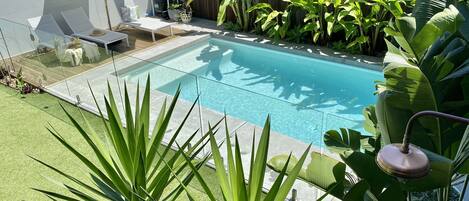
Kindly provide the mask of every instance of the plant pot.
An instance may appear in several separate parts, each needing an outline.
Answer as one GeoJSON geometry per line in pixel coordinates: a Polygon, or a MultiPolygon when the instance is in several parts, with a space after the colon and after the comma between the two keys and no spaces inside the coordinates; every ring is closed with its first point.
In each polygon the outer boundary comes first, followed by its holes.
{"type": "Polygon", "coordinates": [[[191,21],[192,17],[192,12],[190,11],[186,12],[184,11],[179,14],[180,18],[183,23],[189,23],[191,21]]]}
{"type": "Polygon", "coordinates": [[[168,15],[171,20],[175,21],[179,21],[180,19],[180,12],[182,12],[182,10],[178,9],[168,9],[168,15]]]}

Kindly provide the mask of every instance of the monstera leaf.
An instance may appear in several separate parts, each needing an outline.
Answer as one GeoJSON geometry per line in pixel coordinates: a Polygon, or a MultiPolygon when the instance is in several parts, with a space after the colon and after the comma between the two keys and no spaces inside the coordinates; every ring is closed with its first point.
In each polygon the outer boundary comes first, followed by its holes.
{"type": "Polygon", "coordinates": [[[342,152],[353,150],[351,151],[358,150],[361,148],[361,139],[364,138],[359,132],[352,129],[349,129],[341,128],[339,132],[335,130],[331,130],[327,131],[324,135],[324,141],[330,151],[332,151],[336,153],[344,153],[342,152]]]}

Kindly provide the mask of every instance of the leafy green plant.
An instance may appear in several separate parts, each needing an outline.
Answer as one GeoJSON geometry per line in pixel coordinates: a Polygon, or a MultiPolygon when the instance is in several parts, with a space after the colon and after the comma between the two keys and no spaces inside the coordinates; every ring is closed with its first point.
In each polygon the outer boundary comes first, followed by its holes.
{"type": "Polygon", "coordinates": [[[275,42],[286,37],[289,30],[290,24],[290,7],[288,7],[283,11],[278,11],[273,9],[270,4],[266,3],[257,3],[246,11],[249,13],[256,12],[256,20],[253,22],[261,27],[259,28],[264,32],[266,32],[269,37],[274,38],[275,42]]]}
{"type": "Polygon", "coordinates": [[[340,6],[341,10],[336,22],[342,28],[336,30],[340,31],[343,30],[345,34],[345,38],[347,41],[347,48],[358,47],[363,54],[374,55],[378,44],[382,42],[380,38],[384,37],[383,31],[391,18],[398,18],[404,15],[404,9],[412,6],[411,1],[405,0],[392,0],[388,1],[378,0],[374,0],[370,1],[347,1],[340,6]]]}
{"type": "Polygon", "coordinates": [[[287,2],[291,3],[291,5],[302,9],[306,11],[306,15],[304,19],[304,24],[302,32],[307,32],[311,33],[313,43],[318,43],[322,45],[326,45],[330,39],[332,33],[336,31],[337,27],[334,25],[340,20],[339,18],[343,17],[339,11],[340,5],[342,4],[341,0],[314,0],[310,1],[306,0],[288,0],[287,2]],[[330,7],[333,11],[328,11],[330,7]]]}
{"type": "MultiPolygon", "coordinates": [[[[378,100],[376,108],[380,131],[383,135],[383,142],[387,144],[401,141],[405,125],[411,115],[424,110],[432,110],[462,116],[469,116],[468,102],[469,98],[467,91],[469,85],[468,66],[469,50],[468,39],[463,30],[467,30],[469,26],[467,21],[469,14],[467,5],[450,6],[443,9],[440,5],[446,5],[446,1],[436,1],[422,2],[418,1],[413,16],[399,18],[385,30],[387,34],[393,37],[398,46],[396,46],[387,40],[388,51],[384,60],[385,65],[384,74],[386,80],[378,85],[378,100]]],[[[417,122],[412,131],[413,135],[411,142],[426,149],[451,159],[456,160],[465,126],[435,118],[423,118],[417,122]]],[[[469,174],[469,164],[466,160],[465,164],[458,165],[457,171],[452,173],[469,174]]],[[[441,197],[448,197],[449,186],[440,190],[441,197]]]]}
{"type": "Polygon", "coordinates": [[[303,32],[302,31],[302,27],[300,26],[296,26],[293,28],[291,28],[287,30],[286,36],[286,40],[290,42],[299,43],[301,43],[304,39],[306,34],[303,32]]]}
{"type": "Polygon", "coordinates": [[[19,93],[23,94],[27,94],[32,92],[33,88],[29,83],[25,82],[22,68],[20,68],[15,77],[15,86],[19,93]]]}
{"type": "Polygon", "coordinates": [[[227,22],[223,24],[224,29],[237,32],[241,31],[241,27],[238,24],[230,22],[227,22]]]}
{"type": "MultiPolygon", "coordinates": [[[[378,121],[375,114],[375,108],[371,106],[365,110],[364,114],[366,119],[365,127],[372,135],[364,135],[357,131],[351,129],[329,130],[324,135],[324,141],[328,149],[334,153],[340,155],[341,161],[334,159],[327,155],[322,155],[315,152],[311,153],[311,163],[301,171],[299,177],[304,180],[324,190],[326,193],[322,198],[329,194],[334,196],[343,200],[405,200],[407,192],[413,192],[426,191],[446,186],[450,183],[456,163],[449,159],[429,151],[424,150],[431,162],[431,173],[422,179],[414,180],[409,180],[403,183],[381,171],[375,161],[376,156],[381,147],[381,134],[377,126],[378,121]],[[346,167],[351,170],[350,172],[346,171],[346,167]]],[[[284,160],[284,156],[276,156],[269,163],[276,171],[280,170],[278,164],[282,164],[284,160]]],[[[468,150],[466,144],[466,148],[460,147],[463,149],[468,150]]],[[[465,160],[462,157],[458,160],[465,160]]],[[[291,159],[292,162],[297,159],[291,159]]]]}
{"type": "Polygon", "coordinates": [[[252,0],[222,0],[219,7],[217,18],[217,24],[218,26],[223,25],[226,19],[226,14],[228,7],[230,7],[234,14],[236,19],[236,22],[243,31],[248,31],[251,22],[251,18],[249,12],[246,11],[252,6],[252,0]]]}
{"type": "MultiPolygon", "coordinates": [[[[227,129],[225,133],[227,154],[226,156],[228,168],[226,173],[223,157],[220,152],[220,146],[216,140],[212,132],[212,128],[209,129],[210,141],[213,158],[215,164],[217,177],[222,191],[224,200],[230,201],[253,200],[251,201],[265,200],[269,200],[281,201],[285,200],[300,171],[309,151],[309,146],[299,160],[295,160],[295,165],[289,166],[291,155],[287,157],[286,162],[269,191],[264,196],[262,191],[264,178],[266,172],[267,155],[269,147],[270,129],[270,118],[268,117],[265,123],[257,148],[254,144],[256,135],[254,133],[252,142],[249,173],[246,178],[241,156],[240,144],[236,135],[234,137],[234,151],[231,145],[231,137],[227,129]],[[290,174],[286,175],[287,169],[290,174]]],[[[207,185],[204,179],[196,170],[193,165],[189,164],[195,172],[196,176],[211,200],[215,200],[212,189],[207,185]]],[[[190,161],[189,157],[185,157],[188,162],[190,161]]],[[[225,128],[228,127],[225,120],[225,128]]]]}
{"type": "Polygon", "coordinates": [[[347,47],[347,43],[346,43],[342,41],[334,41],[336,42],[332,42],[332,49],[338,51],[345,52],[353,54],[359,54],[361,53],[359,47],[355,46],[349,47],[347,47]]]}
{"type": "MultiPolygon", "coordinates": [[[[398,44],[399,48],[388,42],[388,52],[384,60],[385,65],[384,74],[386,80],[378,85],[379,99],[377,105],[377,113],[384,142],[389,143],[397,142],[402,139],[405,123],[413,113],[425,110],[433,110],[461,116],[469,116],[468,103],[469,97],[466,90],[468,86],[468,73],[467,69],[469,53],[468,39],[462,36],[459,29],[464,19],[456,7],[450,6],[429,19],[421,29],[417,31],[418,18],[412,17],[404,17],[397,20],[385,32],[392,36],[398,44]]],[[[458,147],[465,125],[455,124],[432,118],[425,118],[418,122],[413,131],[414,135],[412,142],[433,152],[453,158],[455,151],[454,146],[458,147]]],[[[462,10],[468,7],[461,7],[462,10]]]]}
{"type": "Polygon", "coordinates": [[[166,147],[161,145],[180,93],[179,88],[168,107],[165,99],[156,122],[150,134],[150,81],[148,78],[142,101],[140,101],[138,89],[136,96],[135,114],[132,110],[127,87],[125,87],[124,106],[124,120],[120,116],[111,88],[108,83],[109,96],[104,98],[108,121],[105,120],[105,116],[96,101],[94,94],[93,95],[106,132],[104,142],[83,116],[84,124],[78,123],[78,119],[74,117],[62,107],[69,119],[92,150],[96,159],[92,160],[83,155],[77,147],[66,140],[51,125],[48,129],[53,137],[69,151],[75,155],[79,161],[87,167],[93,184],[89,184],[86,180],[81,180],[38,159],[31,157],[68,180],[62,184],[74,197],[46,190],[34,188],[35,190],[43,193],[51,198],[70,200],[82,199],[87,200],[175,200],[182,192],[187,191],[186,187],[194,176],[187,168],[188,164],[196,170],[203,166],[207,158],[194,162],[196,154],[200,153],[205,144],[209,135],[206,134],[198,140],[195,140],[196,131],[185,141],[175,153],[171,155],[171,146],[175,146],[175,140],[179,135],[195,104],[189,110],[184,119],[175,131],[166,147]],[[172,189],[168,189],[168,185],[175,182],[180,185],[172,189]],[[182,154],[190,159],[189,163],[182,158],[182,154]],[[189,149],[189,142],[192,140],[196,141],[189,149]],[[126,128],[123,127],[122,120],[126,122],[126,128]]]}
{"type": "Polygon", "coordinates": [[[169,9],[174,9],[174,10],[183,8],[183,4],[177,3],[173,3],[169,5],[169,9]]]}
{"type": "MultiPolygon", "coordinates": [[[[467,95],[469,67],[469,51],[468,40],[466,32],[468,23],[464,19],[463,15],[469,14],[467,5],[451,6],[444,9],[438,10],[438,5],[432,6],[436,2],[431,0],[429,4],[417,2],[416,10],[425,10],[424,16],[418,17],[419,13],[415,13],[411,16],[398,18],[386,29],[386,33],[394,38],[399,47],[388,41],[388,50],[384,62],[385,67],[384,71],[385,81],[377,85],[379,99],[376,106],[369,106],[364,113],[366,121],[364,127],[372,136],[365,135],[350,129],[330,130],[324,136],[324,141],[330,151],[339,154],[344,164],[353,171],[353,177],[343,173],[342,168],[335,172],[339,177],[328,176],[325,183],[318,179],[325,174],[311,173],[312,177],[307,178],[308,170],[303,174],[299,174],[301,178],[322,188],[328,193],[345,200],[353,197],[357,200],[406,200],[406,192],[416,192],[438,190],[438,200],[448,200],[452,180],[459,175],[467,175],[469,170],[469,127],[456,123],[446,122],[437,118],[421,118],[413,128],[411,142],[423,148],[424,152],[430,160],[431,172],[426,176],[420,179],[402,182],[383,173],[375,162],[376,155],[383,144],[398,143],[402,141],[405,127],[410,116],[422,110],[434,110],[468,117],[467,95]],[[346,177],[344,182],[340,182],[342,174],[346,177]],[[433,13],[430,17],[426,18],[427,12],[433,13]],[[422,24],[419,29],[417,24],[422,24]]],[[[317,159],[310,162],[325,169],[331,169],[331,162],[321,162],[317,159]]]]}
{"type": "MultiPolygon", "coordinates": [[[[298,176],[299,178],[312,184],[315,186],[320,188],[337,197],[343,197],[345,188],[351,185],[344,183],[348,180],[345,180],[346,174],[346,166],[344,163],[316,152],[311,152],[311,163],[304,168],[302,168],[298,176]]],[[[288,158],[288,155],[279,155],[270,159],[268,163],[269,167],[276,171],[281,171],[283,168],[288,158]]],[[[298,161],[296,157],[292,156],[290,159],[289,167],[293,167],[298,161]]],[[[291,169],[292,168],[287,168],[287,174],[291,169]]]]}
{"type": "Polygon", "coordinates": [[[246,9],[247,16],[235,11],[240,11],[239,5],[244,1],[227,0],[222,2],[218,18],[218,24],[221,25],[225,20],[226,8],[231,6],[237,18],[236,23],[243,31],[247,31],[250,25],[245,23],[254,23],[255,33],[265,34],[277,41],[281,39],[286,39],[294,42],[303,41],[308,37],[313,43],[326,46],[331,46],[334,42],[341,41],[346,42],[346,49],[359,49],[364,54],[374,55],[384,42],[381,38],[384,38],[384,29],[391,18],[398,18],[404,15],[405,11],[412,7],[415,1],[409,0],[328,0],[283,0],[288,3],[283,10],[276,10],[268,3],[256,3],[251,7],[246,9]],[[305,11],[303,22],[292,22],[291,17],[296,16],[299,10],[301,15],[305,11]],[[249,13],[256,17],[253,22],[249,20],[242,20],[249,18],[249,13]],[[294,30],[301,27],[300,31],[296,30],[292,32],[292,26],[294,30]]]}

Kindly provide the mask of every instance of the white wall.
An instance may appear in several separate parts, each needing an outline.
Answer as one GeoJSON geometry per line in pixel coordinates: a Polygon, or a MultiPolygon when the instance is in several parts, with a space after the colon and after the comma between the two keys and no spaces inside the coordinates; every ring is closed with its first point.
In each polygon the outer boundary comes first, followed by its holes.
{"type": "MultiPolygon", "coordinates": [[[[104,0],[0,0],[0,28],[2,28],[7,35],[8,45],[12,55],[15,55],[32,49],[29,38],[29,32],[27,28],[20,25],[19,24],[27,25],[27,19],[30,18],[47,14],[53,15],[59,25],[65,33],[69,34],[70,30],[59,13],[62,11],[82,7],[88,15],[91,21],[96,27],[105,29],[108,27],[104,4],[104,0]],[[18,23],[19,25],[2,20],[5,19],[18,23]]],[[[109,5],[110,17],[112,26],[116,26],[121,22],[121,18],[119,14],[119,8],[124,5],[124,0],[111,0],[107,0],[109,5]]],[[[139,6],[142,16],[150,9],[149,6],[151,0],[125,0],[126,1],[132,1],[139,6]]],[[[0,39],[0,53],[6,54],[3,42],[0,39]]]]}

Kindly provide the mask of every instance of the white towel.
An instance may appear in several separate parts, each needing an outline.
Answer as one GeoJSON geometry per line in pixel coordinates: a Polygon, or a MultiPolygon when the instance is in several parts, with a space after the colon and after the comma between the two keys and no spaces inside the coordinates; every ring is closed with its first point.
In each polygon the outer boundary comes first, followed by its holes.
{"type": "Polygon", "coordinates": [[[85,54],[86,58],[88,58],[89,62],[93,62],[101,60],[100,59],[100,55],[99,48],[96,44],[92,43],[83,42],[82,40],[81,45],[85,54]]]}
{"type": "Polygon", "coordinates": [[[67,48],[67,44],[63,42],[63,39],[57,38],[55,40],[55,49],[56,55],[60,62],[65,63],[70,62],[72,66],[74,66],[81,65],[82,61],[83,50],[82,48],[70,49],[67,48]]]}
{"type": "Polygon", "coordinates": [[[70,62],[72,66],[76,66],[81,65],[82,61],[82,58],[83,52],[82,48],[79,48],[75,49],[67,49],[65,50],[64,59],[65,59],[64,62],[70,62]]]}

